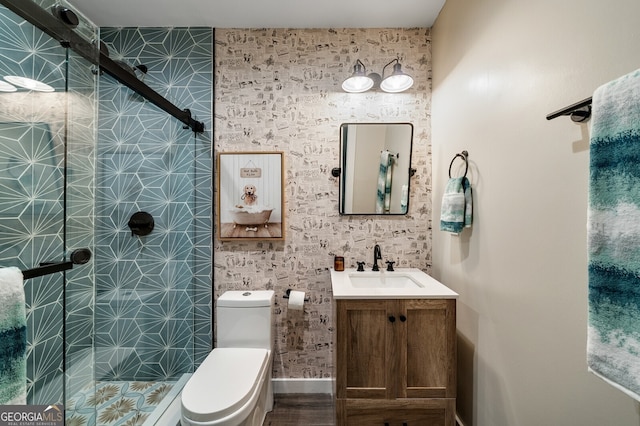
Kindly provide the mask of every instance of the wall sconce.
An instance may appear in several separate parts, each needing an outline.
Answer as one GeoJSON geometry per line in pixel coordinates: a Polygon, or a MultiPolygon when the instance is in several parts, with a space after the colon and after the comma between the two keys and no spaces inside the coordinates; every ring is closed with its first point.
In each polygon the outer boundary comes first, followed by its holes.
{"type": "Polygon", "coordinates": [[[355,64],[353,74],[345,80],[342,85],[343,90],[350,93],[361,93],[373,88],[379,87],[383,91],[391,93],[398,93],[409,89],[413,84],[413,78],[402,71],[399,59],[396,58],[385,65],[382,71],[382,76],[377,73],[366,73],[366,68],[362,62],[358,59],[355,64]],[[394,64],[392,73],[385,77],[385,70],[390,64],[394,64]]]}
{"type": "Polygon", "coordinates": [[[412,87],[414,81],[412,77],[402,71],[401,66],[398,59],[394,59],[383,68],[382,80],[379,87],[385,92],[396,93],[404,91],[412,87]],[[385,78],[384,75],[385,68],[394,62],[396,62],[393,67],[393,72],[385,78]]]}
{"type": "Polygon", "coordinates": [[[366,68],[362,62],[358,59],[354,67],[354,71],[352,75],[343,81],[342,86],[343,90],[350,93],[359,93],[364,92],[372,88],[374,84],[374,80],[370,77],[366,75],[366,68]]]}

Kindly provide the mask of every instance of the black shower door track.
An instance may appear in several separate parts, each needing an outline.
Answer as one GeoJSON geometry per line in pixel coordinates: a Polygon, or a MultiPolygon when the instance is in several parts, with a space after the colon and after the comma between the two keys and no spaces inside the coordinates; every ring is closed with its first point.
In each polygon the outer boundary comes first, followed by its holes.
{"type": "Polygon", "coordinates": [[[136,77],[136,76],[109,58],[108,54],[102,51],[95,45],[85,40],[70,27],[30,0],[0,0],[0,3],[56,40],[65,48],[69,48],[118,81],[183,123],[195,133],[202,133],[205,129],[204,124],[192,118],[190,109],[181,109],[176,106],[136,77]]]}

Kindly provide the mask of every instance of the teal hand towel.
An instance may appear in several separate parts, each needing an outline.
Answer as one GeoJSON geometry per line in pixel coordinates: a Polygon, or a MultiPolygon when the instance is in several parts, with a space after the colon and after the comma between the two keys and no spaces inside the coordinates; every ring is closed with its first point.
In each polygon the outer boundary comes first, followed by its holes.
{"type": "Polygon", "coordinates": [[[391,192],[393,165],[393,158],[390,152],[386,150],[381,152],[376,199],[376,213],[388,213],[390,210],[391,192]]]}
{"type": "Polygon", "coordinates": [[[18,268],[10,267],[8,268],[0,268],[0,342],[3,342],[0,346],[0,405],[9,405],[26,404],[26,311],[22,272],[18,268]]]}
{"type": "Polygon", "coordinates": [[[599,87],[594,93],[592,99],[592,116],[590,144],[590,164],[588,222],[588,313],[587,358],[588,370],[636,400],[640,400],[640,243],[640,144],[640,69],[599,87]]]}
{"type": "Polygon", "coordinates": [[[453,233],[460,233],[464,228],[472,226],[473,214],[472,190],[469,180],[465,177],[457,177],[448,179],[442,201],[441,211],[440,230],[453,233]]]}

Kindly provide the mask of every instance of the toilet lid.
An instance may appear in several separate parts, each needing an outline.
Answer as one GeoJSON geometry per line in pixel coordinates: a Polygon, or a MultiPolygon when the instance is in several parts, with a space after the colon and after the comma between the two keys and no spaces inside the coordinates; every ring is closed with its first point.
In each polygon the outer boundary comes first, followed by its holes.
{"type": "Polygon", "coordinates": [[[208,356],[189,380],[182,391],[182,407],[183,415],[192,420],[201,422],[217,420],[231,414],[239,409],[248,401],[259,384],[259,379],[268,358],[268,350],[251,348],[216,348],[208,356]]]}

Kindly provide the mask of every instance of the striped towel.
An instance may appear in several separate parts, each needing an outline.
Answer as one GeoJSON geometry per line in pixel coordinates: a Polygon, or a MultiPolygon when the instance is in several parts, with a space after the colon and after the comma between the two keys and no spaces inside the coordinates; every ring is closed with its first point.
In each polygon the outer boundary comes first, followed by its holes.
{"type": "Polygon", "coordinates": [[[0,268],[0,340],[1,344],[0,349],[0,404],[7,405],[26,404],[26,318],[25,299],[22,274],[19,268],[12,267],[7,268],[0,268]]]}
{"type": "Polygon", "coordinates": [[[587,351],[587,362],[589,370],[623,392],[640,401],[640,166],[640,70],[601,86],[594,92],[592,105],[593,113],[590,146],[590,168],[588,222],[588,278],[589,282],[588,295],[589,307],[587,351]]]}
{"type": "Polygon", "coordinates": [[[385,150],[381,152],[380,161],[378,181],[376,203],[376,213],[387,213],[390,211],[391,191],[392,180],[393,158],[389,151],[385,150]]]}
{"type": "Polygon", "coordinates": [[[448,180],[442,200],[440,230],[453,233],[460,233],[466,227],[471,227],[473,218],[472,209],[473,204],[472,199],[472,190],[469,180],[465,177],[456,177],[448,180]]]}

